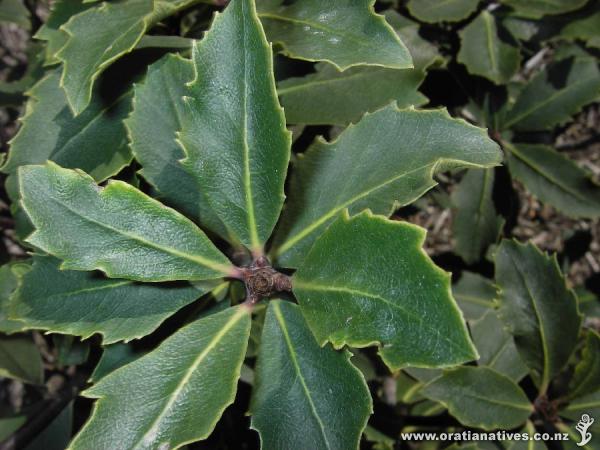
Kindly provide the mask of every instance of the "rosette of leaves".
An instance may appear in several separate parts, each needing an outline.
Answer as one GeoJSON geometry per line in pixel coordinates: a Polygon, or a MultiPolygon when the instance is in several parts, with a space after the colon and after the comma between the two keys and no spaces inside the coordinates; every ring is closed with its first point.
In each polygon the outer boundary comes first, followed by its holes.
{"type": "MultiPolygon", "coordinates": [[[[443,110],[420,111],[391,104],[364,116],[329,142],[320,138],[293,163],[285,206],[284,184],[290,159],[291,140],[275,87],[271,50],[253,0],[234,0],[217,16],[202,40],[193,44],[191,60],[169,54],[149,68],[145,81],[134,88],[132,112],[125,121],[131,152],[142,167],[141,176],[152,185],[155,199],[131,184],[116,179],[97,185],[105,178],[50,162],[40,165],[18,165],[18,197],[35,230],[26,241],[37,250],[30,270],[24,273],[8,303],[8,320],[18,321],[22,330],[39,329],[85,337],[101,333],[105,344],[131,340],[152,333],[166,317],[226,282],[243,284],[247,298],[240,303],[227,296],[219,306],[181,328],[147,354],[105,362],[85,396],[97,399],[90,419],[68,448],[176,448],[206,438],[234,397],[254,323],[261,319],[262,331],[252,352],[256,357],[250,415],[264,448],[356,448],[373,406],[362,373],[350,362],[348,348],[375,346],[388,369],[450,367],[478,358],[450,289],[450,278],[423,252],[424,231],[416,226],[388,219],[396,208],[411,203],[435,185],[434,173],[454,167],[490,168],[501,161],[500,149],[483,130],[451,117],[443,110]],[[258,313],[257,304],[267,303],[265,315],[258,313]]],[[[368,30],[381,28],[372,44],[386,50],[361,64],[382,64],[394,68],[410,66],[403,44],[379,16],[366,7],[368,30]]],[[[285,8],[269,14],[268,34],[281,23],[321,11],[317,5],[303,10],[285,8]]],[[[350,65],[347,54],[340,54],[339,67],[350,65]]],[[[284,51],[294,53],[296,46],[288,43],[284,51]]],[[[339,33],[332,22],[327,30],[339,33]]]]}

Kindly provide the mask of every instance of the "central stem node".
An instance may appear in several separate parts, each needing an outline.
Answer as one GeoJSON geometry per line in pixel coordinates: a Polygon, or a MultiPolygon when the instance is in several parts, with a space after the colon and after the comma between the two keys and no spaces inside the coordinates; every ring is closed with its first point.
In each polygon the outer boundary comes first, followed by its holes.
{"type": "Polygon", "coordinates": [[[292,286],[290,277],[273,269],[266,257],[262,256],[254,261],[251,265],[240,269],[243,281],[246,287],[246,303],[254,304],[262,299],[270,296],[278,292],[291,291],[292,286]]]}

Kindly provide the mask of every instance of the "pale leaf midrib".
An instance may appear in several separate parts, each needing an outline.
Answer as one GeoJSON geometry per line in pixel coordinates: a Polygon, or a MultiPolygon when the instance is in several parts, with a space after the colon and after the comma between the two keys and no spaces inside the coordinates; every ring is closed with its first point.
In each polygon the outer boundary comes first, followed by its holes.
{"type": "Polygon", "coordinates": [[[132,450],[139,448],[144,442],[148,435],[152,433],[155,427],[159,425],[164,416],[174,404],[184,388],[187,384],[195,371],[217,345],[226,335],[239,321],[243,317],[247,314],[246,310],[241,306],[240,309],[236,312],[210,341],[203,351],[197,356],[173,391],[165,405],[155,419],[150,425],[147,432],[133,445],[132,450]]]}
{"type": "MultiPolygon", "coordinates": [[[[248,54],[246,33],[247,35],[246,20],[241,20],[242,33],[244,74],[242,94],[243,116],[242,141],[244,171],[243,178],[247,216],[247,223],[250,236],[250,241],[251,245],[255,251],[261,248],[261,244],[259,240],[254,208],[254,200],[252,192],[252,186],[248,137],[248,87],[250,78],[248,72],[248,54]]],[[[245,7],[246,3],[242,1],[242,15],[246,15],[245,7]]]]}
{"type": "Polygon", "coordinates": [[[281,313],[279,305],[273,302],[272,306],[279,324],[294,367],[297,375],[310,406],[311,410],[317,422],[325,444],[327,449],[331,450],[331,446],[327,438],[324,425],[317,411],[309,389],[305,381],[299,365],[293,345],[283,316],[281,313]]]}
{"type": "Polygon", "coordinates": [[[344,75],[335,77],[336,78],[327,78],[307,80],[291,86],[277,89],[278,96],[286,95],[299,90],[308,89],[313,86],[339,83],[354,79],[363,78],[370,78],[381,73],[386,71],[386,69],[382,67],[374,67],[373,70],[365,71],[361,71],[348,75],[344,75]]]}
{"type": "Polygon", "coordinates": [[[106,112],[112,108],[119,104],[119,102],[128,96],[132,92],[128,90],[108,105],[98,111],[98,113],[91,118],[83,127],[74,134],[67,139],[61,146],[57,151],[51,153],[52,160],[56,161],[58,157],[64,153],[71,142],[82,135],[86,131],[98,120],[103,117],[106,112]]]}
{"type": "Polygon", "coordinates": [[[531,115],[539,109],[543,107],[564,95],[568,94],[571,90],[576,88],[577,86],[591,81],[591,78],[584,78],[583,80],[575,82],[566,86],[562,89],[558,90],[553,94],[549,96],[541,102],[536,104],[531,108],[526,110],[519,115],[514,117],[503,125],[504,128],[507,128],[518,123],[524,118],[531,115]]]}
{"type": "MultiPolygon", "coordinates": [[[[86,288],[80,289],[73,291],[61,292],[49,295],[45,295],[40,299],[47,300],[58,298],[68,298],[76,295],[113,289],[119,287],[128,285],[132,285],[136,282],[129,280],[125,280],[123,281],[114,283],[110,283],[100,286],[90,288],[86,288]]],[[[32,297],[31,300],[37,300],[37,297],[32,297]]]]}
{"type": "Polygon", "coordinates": [[[585,203],[589,200],[584,197],[582,197],[578,191],[571,189],[568,185],[564,185],[561,181],[548,174],[533,161],[523,154],[518,148],[514,146],[510,146],[510,151],[514,156],[520,160],[527,166],[542,177],[549,181],[551,184],[555,185],[567,194],[572,196],[577,199],[585,203]]]}
{"type": "Polygon", "coordinates": [[[548,386],[550,374],[550,358],[549,351],[547,346],[546,333],[543,322],[540,315],[536,299],[532,293],[526,279],[521,269],[511,254],[510,255],[510,259],[514,267],[515,271],[520,279],[531,301],[531,305],[537,321],[544,361],[543,362],[543,369],[542,378],[540,386],[540,394],[543,394],[545,390],[548,386]]]}
{"type": "Polygon", "coordinates": [[[72,208],[68,205],[53,197],[47,197],[59,205],[63,207],[73,214],[93,224],[121,235],[129,239],[139,242],[143,245],[153,248],[160,251],[195,263],[208,268],[212,270],[219,271],[223,273],[227,273],[227,268],[222,264],[207,259],[198,255],[193,255],[184,253],[172,248],[162,246],[158,244],[146,240],[142,237],[111,226],[107,224],[91,218],[72,208]]]}
{"type": "Polygon", "coordinates": [[[316,291],[344,293],[365,297],[380,301],[403,313],[408,318],[416,321],[421,324],[422,328],[429,330],[448,343],[462,354],[464,353],[464,350],[458,346],[455,342],[442,334],[439,329],[433,327],[424,321],[422,317],[405,308],[401,305],[377,294],[348,287],[329,285],[325,285],[298,280],[296,277],[293,282],[293,284],[296,289],[300,289],[316,291]]]}
{"type": "Polygon", "coordinates": [[[478,395],[467,390],[467,391],[462,393],[462,395],[481,401],[501,406],[513,408],[528,411],[532,410],[529,404],[525,404],[513,403],[507,401],[503,401],[495,399],[488,397],[482,397],[478,395]]]}
{"type": "Polygon", "coordinates": [[[289,238],[273,252],[277,255],[280,255],[308,236],[316,229],[345,208],[358,201],[370,195],[377,190],[385,187],[388,185],[414,173],[435,165],[437,162],[433,162],[408,171],[384,181],[384,182],[369,188],[339,205],[322,214],[318,219],[308,224],[295,234],[289,238]]]}

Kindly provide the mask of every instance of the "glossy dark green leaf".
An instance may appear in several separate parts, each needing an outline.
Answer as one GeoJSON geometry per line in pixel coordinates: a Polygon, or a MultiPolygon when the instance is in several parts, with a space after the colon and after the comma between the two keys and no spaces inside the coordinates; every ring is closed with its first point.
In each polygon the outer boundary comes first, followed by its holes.
{"type": "Polygon", "coordinates": [[[541,200],[553,206],[562,212],[572,217],[583,217],[594,218],[600,216],[600,186],[592,180],[592,174],[587,172],[567,157],[548,146],[537,144],[509,144],[505,147],[508,149],[507,155],[508,165],[512,176],[523,183],[528,190],[541,200]]]}
{"type": "Polygon", "coordinates": [[[454,237],[456,241],[455,251],[467,264],[472,264],[480,260],[489,246],[497,241],[504,224],[504,220],[496,211],[492,196],[495,175],[493,169],[480,170],[472,169],[466,173],[452,195],[452,202],[455,209],[452,226],[454,237]]]}
{"type": "Polygon", "coordinates": [[[129,132],[131,147],[135,157],[142,166],[141,175],[158,190],[158,196],[160,200],[191,217],[197,222],[214,232],[227,237],[223,224],[213,213],[202,190],[194,177],[186,171],[179,161],[186,156],[176,140],[176,135],[185,113],[185,106],[183,98],[187,91],[186,83],[193,77],[194,70],[191,62],[176,55],[169,55],[149,67],[144,83],[136,85],[132,113],[125,122],[129,132]]]}
{"type": "Polygon", "coordinates": [[[591,47],[600,48],[600,7],[597,6],[596,12],[585,16],[579,19],[570,21],[561,29],[560,34],[561,37],[569,40],[583,40],[591,47]]]}
{"type": "Polygon", "coordinates": [[[600,95],[600,73],[595,59],[590,57],[580,58],[568,58],[551,64],[532,78],[524,87],[517,98],[513,107],[508,111],[502,125],[504,129],[512,128],[516,130],[545,130],[567,121],[585,105],[596,100],[600,95]]]}
{"type": "Polygon", "coordinates": [[[497,317],[496,311],[492,310],[488,310],[481,318],[473,322],[470,327],[471,335],[480,356],[477,365],[490,367],[500,373],[507,376],[518,383],[528,372],[528,368],[521,360],[514,343],[512,335],[505,330],[503,324],[497,317]]]}
{"type": "Polygon", "coordinates": [[[91,376],[90,377],[90,382],[97,383],[102,378],[119,368],[143,356],[147,352],[141,351],[137,351],[131,344],[121,343],[114,343],[103,348],[102,355],[91,376]]]}
{"type": "Polygon", "coordinates": [[[20,130],[12,141],[8,158],[1,170],[6,173],[15,173],[18,166],[29,164],[43,164],[49,159],[66,168],[78,168],[91,174],[96,180],[101,181],[117,173],[131,161],[132,155],[128,147],[126,130],[122,122],[130,111],[131,94],[127,93],[108,102],[97,93],[84,113],[77,117],[73,116],[67,105],[64,93],[59,86],[59,73],[53,70],[27,93],[30,97],[20,130]]]}
{"type": "Polygon", "coordinates": [[[0,377],[13,378],[28,383],[41,385],[43,382],[43,372],[42,359],[39,350],[32,339],[30,335],[18,335],[6,336],[2,335],[0,338],[0,377]]]}
{"type": "Polygon", "coordinates": [[[451,117],[443,110],[431,111],[401,110],[392,105],[366,116],[360,122],[347,128],[331,144],[319,138],[296,163],[288,191],[290,198],[276,233],[271,256],[283,267],[298,267],[314,241],[340,212],[347,207],[352,215],[369,207],[374,213],[389,215],[398,207],[411,203],[436,184],[432,177],[437,171],[453,167],[490,167],[500,163],[502,156],[498,147],[483,130],[451,117]]]}
{"type": "Polygon", "coordinates": [[[488,279],[478,274],[466,271],[463,271],[460,279],[452,288],[453,295],[467,320],[475,320],[480,318],[488,311],[494,307],[494,299],[496,296],[496,290],[493,283],[488,279]]]}
{"type": "Polygon", "coordinates": [[[520,64],[520,52],[518,47],[505,42],[500,38],[494,16],[487,11],[483,11],[459,33],[461,38],[461,47],[456,59],[466,66],[469,73],[482,76],[498,84],[505,84],[518,72],[520,64]]]}
{"type": "Polygon", "coordinates": [[[300,268],[293,276],[293,289],[308,323],[320,344],[329,341],[337,348],[347,345],[354,347],[380,345],[379,354],[387,365],[394,370],[407,366],[434,367],[448,366],[476,359],[477,354],[468,336],[462,316],[451,295],[449,275],[434,265],[421,248],[425,238],[424,229],[405,223],[397,222],[365,212],[351,218],[345,213],[317,240],[300,268]]]}
{"type": "Polygon", "coordinates": [[[107,449],[138,450],[144,449],[177,448],[189,443],[208,437],[225,408],[233,402],[250,331],[250,310],[243,305],[214,314],[185,326],[163,342],[157,349],[107,375],[84,393],[85,397],[98,398],[90,419],[70,445],[71,450],[107,449]]]}
{"type": "Polygon", "coordinates": [[[23,323],[19,321],[9,319],[9,307],[10,297],[17,288],[19,280],[19,277],[22,273],[24,267],[25,271],[29,268],[24,264],[19,264],[22,268],[20,271],[14,264],[6,264],[0,267],[0,332],[8,334],[23,330],[23,323]]]}
{"type": "Polygon", "coordinates": [[[600,388],[600,336],[595,330],[589,330],[587,336],[584,348],[582,354],[582,358],[577,365],[572,379],[570,385],[569,399],[572,399],[597,392],[600,388]]]}
{"type": "Polygon", "coordinates": [[[318,0],[303,0],[285,6],[283,0],[271,1],[258,1],[259,15],[270,41],[280,46],[285,56],[312,61],[327,61],[341,70],[358,65],[373,65],[400,69],[413,67],[411,57],[407,49],[382,16],[375,14],[373,5],[376,0],[357,0],[350,2],[346,0],[331,0],[326,2],[318,0]]]}
{"type": "Polygon", "coordinates": [[[440,377],[435,379],[422,389],[422,393],[429,398],[441,402],[446,405],[452,415],[464,425],[489,430],[498,429],[511,429],[524,423],[532,412],[533,408],[526,395],[518,385],[507,377],[487,367],[481,367],[463,366],[446,372],[440,377]]]}
{"type": "Polygon", "coordinates": [[[113,277],[144,281],[197,280],[217,278],[231,274],[231,263],[190,220],[173,210],[168,208],[126,183],[112,180],[105,188],[99,188],[90,176],[82,172],[62,168],[49,161],[45,166],[24,166],[19,171],[19,176],[22,204],[37,230],[27,239],[31,244],[64,260],[61,269],[85,270],[101,270],[113,277]]]}
{"type": "Polygon", "coordinates": [[[517,16],[528,18],[538,19],[546,15],[552,15],[561,14],[581,8],[585,4],[587,0],[501,0],[502,3],[512,8],[517,16]]]}
{"type": "Polygon", "coordinates": [[[433,23],[445,21],[450,22],[455,22],[465,19],[476,10],[479,0],[409,0],[407,5],[411,15],[424,22],[433,23]]]}
{"type": "Polygon", "coordinates": [[[283,188],[290,155],[291,136],[285,127],[285,117],[277,99],[272,68],[272,53],[256,14],[253,0],[235,0],[217,17],[201,42],[193,48],[194,79],[188,84],[187,113],[183,119],[179,138],[186,156],[182,163],[194,175],[214,212],[234,237],[256,254],[262,253],[262,247],[270,235],[280,213],[284,198],[283,188]],[[245,44],[240,46],[240,38],[245,44]]]}
{"type": "Polygon", "coordinates": [[[545,393],[552,378],[558,374],[568,361],[576,345],[581,322],[574,293],[567,288],[555,256],[549,257],[532,244],[523,245],[515,241],[504,240],[496,251],[496,283],[500,289],[499,304],[499,316],[513,337],[518,351],[539,386],[540,393],[545,393]]]}
{"type": "Polygon", "coordinates": [[[395,100],[400,107],[406,107],[410,105],[421,105],[427,102],[427,98],[417,90],[425,77],[425,72],[415,69],[402,70],[368,67],[354,67],[341,72],[328,63],[321,63],[316,66],[317,72],[303,77],[291,78],[279,83],[278,92],[289,123],[316,124],[337,124],[341,125],[357,121],[365,112],[377,110],[395,100]],[[354,95],[347,95],[350,91],[354,95]]]}
{"type": "Polygon", "coordinates": [[[337,449],[341,450],[358,449],[360,436],[372,411],[372,404],[368,388],[361,373],[350,362],[350,353],[346,351],[336,351],[330,346],[320,347],[314,339],[298,307],[290,302],[271,301],[268,308],[256,370],[256,377],[250,411],[252,416],[252,427],[259,432],[263,450],[291,449],[337,449]],[[285,384],[274,380],[289,380],[285,384]]]}
{"type": "Polygon", "coordinates": [[[51,332],[76,335],[86,338],[96,333],[102,334],[105,345],[122,340],[128,341],[139,338],[151,333],[169,316],[181,308],[202,296],[208,290],[184,284],[171,285],[151,284],[142,284],[127,280],[117,279],[106,279],[97,273],[63,270],[59,269],[60,261],[52,257],[35,256],[31,271],[24,275],[18,289],[11,300],[10,317],[19,319],[25,328],[43,329],[51,332]]]}

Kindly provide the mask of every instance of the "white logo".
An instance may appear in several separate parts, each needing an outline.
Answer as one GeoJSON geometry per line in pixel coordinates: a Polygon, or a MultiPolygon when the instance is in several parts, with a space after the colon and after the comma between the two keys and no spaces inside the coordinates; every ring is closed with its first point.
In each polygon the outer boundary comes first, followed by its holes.
{"type": "Polygon", "coordinates": [[[595,418],[591,418],[588,414],[583,414],[580,420],[574,428],[580,433],[581,437],[581,442],[577,443],[578,446],[582,446],[587,444],[591,440],[592,436],[591,432],[587,431],[589,427],[593,424],[595,418]]]}

